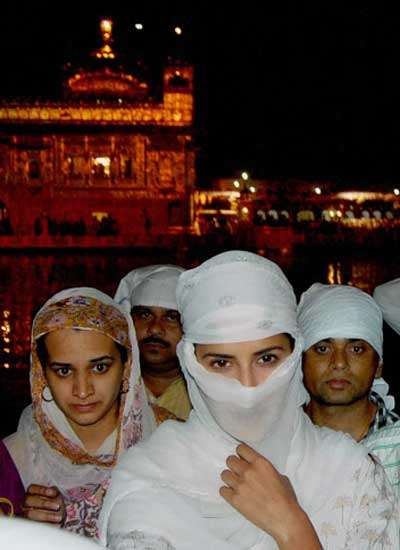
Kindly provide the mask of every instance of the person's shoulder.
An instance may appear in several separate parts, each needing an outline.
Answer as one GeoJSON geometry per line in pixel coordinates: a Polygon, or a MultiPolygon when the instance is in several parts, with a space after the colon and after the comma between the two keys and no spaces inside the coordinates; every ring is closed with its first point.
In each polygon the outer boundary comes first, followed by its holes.
{"type": "Polygon", "coordinates": [[[392,485],[397,487],[397,491],[400,491],[400,421],[380,429],[373,433],[363,440],[363,444],[373,457],[378,459],[384,468],[389,479],[392,485]]]}
{"type": "Polygon", "coordinates": [[[396,421],[394,424],[388,425],[377,430],[369,435],[363,440],[363,444],[370,449],[376,447],[385,446],[396,447],[400,447],[400,421],[396,421]]]}

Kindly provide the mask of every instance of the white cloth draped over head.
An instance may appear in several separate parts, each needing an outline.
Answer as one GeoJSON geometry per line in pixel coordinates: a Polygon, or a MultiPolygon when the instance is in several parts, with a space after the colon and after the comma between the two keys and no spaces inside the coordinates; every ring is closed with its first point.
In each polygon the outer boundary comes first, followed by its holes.
{"type": "Polygon", "coordinates": [[[374,299],[378,304],[382,312],[384,321],[396,332],[400,335],[400,278],[395,279],[385,283],[376,287],[373,294],[374,299]]]}
{"type": "MultiPolygon", "coordinates": [[[[329,533],[338,532],[343,544],[328,548],[343,548],[345,538],[354,543],[348,524],[354,521],[360,529],[356,511],[358,500],[366,497],[360,481],[371,466],[366,450],[342,434],[314,427],[302,410],[305,394],[301,381],[301,362],[302,342],[296,322],[296,303],[292,288],[281,270],[271,262],[248,252],[232,251],[218,255],[195,269],[181,274],[177,289],[178,308],[183,320],[184,337],[178,346],[178,352],[194,409],[186,423],[165,421],[149,439],[129,450],[123,457],[113,473],[111,486],[106,496],[100,518],[101,542],[113,549],[138,548],[201,550],[205,548],[266,550],[278,548],[271,537],[247,520],[220,496],[221,473],[226,467],[226,458],[234,453],[239,440],[249,443],[268,458],[291,480],[300,503],[309,515],[317,529],[327,525],[329,533]],[[198,364],[193,344],[253,341],[282,333],[289,333],[295,341],[293,353],[258,387],[242,387],[239,382],[208,371],[198,364]],[[338,499],[354,502],[354,508],[343,516],[338,505],[338,499]],[[149,541],[148,546],[138,544],[142,540],[149,541]]],[[[372,529],[369,516],[365,529],[372,529]]]]}
{"type": "Polygon", "coordinates": [[[66,501],[71,500],[71,509],[67,510],[71,517],[76,513],[82,515],[82,508],[78,510],[85,498],[93,503],[98,499],[98,510],[86,510],[88,518],[73,518],[76,523],[71,529],[90,535],[96,534],[90,530],[95,524],[89,514],[98,514],[102,498],[109,482],[111,470],[124,450],[151,434],[155,427],[154,416],[148,405],[140,372],[139,354],[132,319],[121,307],[108,296],[92,288],[74,288],[59,292],[46,302],[35,317],[32,327],[31,367],[30,372],[32,403],[22,413],[16,433],[8,437],[5,442],[18,469],[25,487],[33,483],[58,487],[66,501]],[[129,391],[120,395],[119,418],[116,430],[108,436],[94,456],[87,452],[65,416],[52,398],[37,352],[36,341],[49,332],[67,328],[75,328],[81,330],[95,330],[108,336],[127,349],[129,358],[123,376],[129,383],[129,391]]]}
{"type": "MultiPolygon", "coordinates": [[[[382,314],[376,302],[370,295],[355,287],[343,285],[327,285],[319,283],[315,283],[306,291],[301,296],[298,308],[298,322],[304,338],[306,351],[319,341],[329,338],[360,339],[364,340],[372,346],[382,362],[383,356],[383,323],[382,314]]],[[[394,398],[388,394],[389,387],[383,378],[376,378],[371,389],[379,394],[384,401],[386,406],[390,411],[394,409],[394,398]]]]}
{"type": "Polygon", "coordinates": [[[184,270],[183,268],[171,265],[152,265],[135,269],[128,273],[120,282],[114,298],[116,302],[122,305],[126,310],[130,312],[134,306],[162,307],[163,308],[177,310],[176,297],[176,287],[179,276],[184,270]]]}
{"type": "Polygon", "coordinates": [[[286,462],[290,441],[295,427],[296,411],[306,399],[301,382],[301,370],[299,366],[302,349],[302,342],[296,322],[296,299],[292,288],[283,273],[277,265],[259,256],[244,252],[227,252],[205,262],[198,268],[187,271],[180,277],[177,289],[178,308],[182,317],[184,337],[178,345],[177,353],[187,381],[190,398],[199,418],[204,425],[232,441],[249,443],[271,460],[277,468],[282,469],[286,462]],[[237,380],[207,371],[196,359],[194,344],[228,343],[259,340],[282,333],[289,333],[295,341],[294,353],[263,383],[255,387],[245,387],[237,380]]]}

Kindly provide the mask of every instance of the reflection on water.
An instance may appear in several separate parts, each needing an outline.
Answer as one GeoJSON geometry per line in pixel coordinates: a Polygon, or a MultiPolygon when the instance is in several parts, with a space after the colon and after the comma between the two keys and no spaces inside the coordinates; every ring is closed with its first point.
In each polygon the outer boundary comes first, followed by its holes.
{"type": "MultiPolygon", "coordinates": [[[[52,294],[64,288],[79,286],[93,286],[109,294],[113,294],[121,277],[133,268],[154,263],[179,263],[190,268],[197,260],[182,258],[182,250],[177,257],[170,253],[157,254],[132,252],[105,252],[98,253],[58,253],[50,255],[39,255],[7,254],[0,256],[0,387],[1,397],[0,414],[3,419],[2,409],[6,406],[6,401],[17,403],[16,408],[20,408],[22,402],[29,402],[28,374],[26,369],[19,369],[29,365],[29,342],[32,319],[35,312],[52,294]]],[[[395,258],[384,258],[377,256],[344,256],[307,252],[303,248],[301,252],[281,255],[277,253],[271,258],[281,264],[295,288],[298,295],[315,281],[327,283],[351,284],[371,292],[376,285],[392,278],[400,276],[400,265],[395,258]]],[[[205,259],[206,253],[197,261],[205,259]]]]}

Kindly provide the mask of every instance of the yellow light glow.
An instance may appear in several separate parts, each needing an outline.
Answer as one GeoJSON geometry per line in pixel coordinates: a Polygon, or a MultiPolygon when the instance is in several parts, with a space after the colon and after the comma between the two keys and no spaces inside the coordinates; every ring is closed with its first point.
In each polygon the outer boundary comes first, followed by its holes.
{"type": "Polygon", "coordinates": [[[100,24],[100,26],[102,33],[104,33],[111,34],[112,30],[112,21],[108,19],[103,19],[100,24]]]}
{"type": "Polygon", "coordinates": [[[246,172],[242,172],[241,176],[244,181],[245,179],[245,181],[249,179],[249,174],[246,172]]]}
{"type": "Polygon", "coordinates": [[[396,187],[393,191],[396,196],[399,196],[400,194],[400,190],[397,188],[396,187]]]}
{"type": "Polygon", "coordinates": [[[174,28],[174,32],[178,35],[181,35],[182,33],[182,28],[178,26],[174,28]]]}
{"type": "Polygon", "coordinates": [[[110,169],[111,161],[110,157],[97,157],[93,159],[94,168],[94,172],[99,174],[100,175],[108,177],[110,176],[110,169]]]}
{"type": "Polygon", "coordinates": [[[92,212],[92,217],[96,219],[99,223],[100,222],[105,218],[108,218],[109,214],[106,212],[92,212]]]}
{"type": "Polygon", "coordinates": [[[254,186],[250,186],[249,189],[251,193],[255,193],[256,192],[256,188],[254,186]]]}
{"type": "Polygon", "coordinates": [[[332,210],[330,210],[329,213],[330,217],[334,218],[333,217],[335,216],[335,212],[332,210]]]}
{"type": "Polygon", "coordinates": [[[4,368],[9,369],[10,368],[10,364],[6,363],[4,364],[4,368]]]}
{"type": "Polygon", "coordinates": [[[315,187],[314,191],[317,195],[321,195],[322,191],[320,187],[315,187]]]}
{"type": "Polygon", "coordinates": [[[238,189],[240,186],[240,182],[237,180],[236,179],[233,183],[233,186],[238,189]]]}
{"type": "Polygon", "coordinates": [[[135,29],[138,30],[143,30],[143,24],[141,23],[136,23],[135,25],[135,29]]]}
{"type": "Polygon", "coordinates": [[[337,212],[336,210],[336,213],[337,217],[341,218],[342,216],[342,212],[338,210],[337,212]]]}
{"type": "Polygon", "coordinates": [[[241,210],[242,214],[248,215],[247,214],[249,213],[249,209],[247,207],[243,207],[241,210]]]}

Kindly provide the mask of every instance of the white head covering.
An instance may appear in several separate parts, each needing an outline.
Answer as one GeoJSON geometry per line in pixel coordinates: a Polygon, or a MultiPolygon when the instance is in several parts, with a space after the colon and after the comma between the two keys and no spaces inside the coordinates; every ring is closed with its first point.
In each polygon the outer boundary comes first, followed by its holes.
{"type": "Polygon", "coordinates": [[[114,298],[116,302],[122,305],[126,310],[130,312],[134,306],[140,306],[159,307],[176,310],[177,309],[176,298],[176,287],[179,276],[184,270],[183,268],[171,265],[153,265],[131,270],[120,282],[114,298]]]}
{"type": "MultiPolygon", "coordinates": [[[[298,308],[298,322],[304,338],[305,351],[321,340],[329,338],[343,338],[362,339],[369,343],[377,353],[381,361],[383,356],[383,326],[382,314],[378,306],[372,297],[356,287],[341,285],[326,285],[319,283],[315,283],[306,291],[302,294],[298,308]]],[[[381,378],[376,378],[371,389],[377,393],[384,399],[386,407],[390,410],[394,409],[394,398],[388,395],[388,384],[381,378]]]]}
{"type": "Polygon", "coordinates": [[[306,351],[318,341],[328,338],[353,338],[362,339],[369,343],[382,359],[383,338],[382,319],[381,311],[371,296],[356,287],[341,285],[326,285],[319,283],[315,283],[306,291],[301,296],[298,308],[298,322],[303,335],[306,351]]]}
{"type": "Polygon", "coordinates": [[[383,318],[396,333],[400,334],[400,277],[376,287],[373,294],[374,299],[378,304],[383,314],[383,318]]]}
{"type": "Polygon", "coordinates": [[[250,252],[230,251],[221,254],[205,262],[198,268],[187,271],[181,275],[177,289],[178,309],[182,317],[184,336],[178,346],[177,351],[187,383],[190,397],[199,419],[222,437],[247,442],[261,451],[281,470],[285,465],[291,438],[296,422],[296,412],[305,400],[305,393],[302,387],[300,363],[302,342],[296,321],[296,299],[292,288],[280,268],[272,262],[250,252]],[[206,370],[197,360],[193,344],[228,343],[260,340],[281,333],[289,333],[296,342],[294,351],[265,382],[255,387],[243,387],[240,382],[206,370]]]}
{"type": "Polygon", "coordinates": [[[83,502],[92,502],[97,514],[114,465],[123,451],[149,435],[155,428],[154,416],[148,405],[140,372],[139,354],[132,319],[121,307],[108,296],[93,288],[73,288],[58,293],[48,300],[36,315],[32,325],[31,382],[32,406],[28,406],[23,412],[16,432],[5,441],[20,474],[25,487],[33,483],[49,486],[56,486],[70,505],[68,513],[71,518],[71,529],[86,535],[95,536],[97,516],[93,518],[93,510],[84,510],[83,502]],[[36,341],[46,333],[65,328],[78,328],[82,330],[95,330],[107,335],[129,350],[130,358],[125,373],[129,382],[127,393],[121,394],[118,427],[108,437],[94,456],[90,455],[53,399],[37,354],[36,341]]]}

